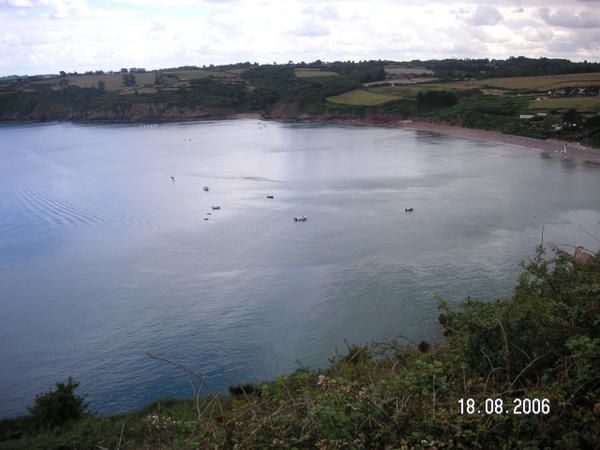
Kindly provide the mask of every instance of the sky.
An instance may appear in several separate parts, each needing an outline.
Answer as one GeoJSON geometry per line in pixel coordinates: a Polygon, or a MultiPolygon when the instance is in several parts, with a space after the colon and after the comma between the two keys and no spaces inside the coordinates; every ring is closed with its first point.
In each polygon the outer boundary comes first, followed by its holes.
{"type": "Polygon", "coordinates": [[[246,61],[263,63],[284,62],[381,59],[402,60],[441,58],[505,58],[510,56],[559,57],[579,61],[600,61],[600,0],[338,0],[0,0],[0,76],[95,70],[117,70],[123,67],[142,67],[149,69],[187,65],[223,64],[246,61]]]}

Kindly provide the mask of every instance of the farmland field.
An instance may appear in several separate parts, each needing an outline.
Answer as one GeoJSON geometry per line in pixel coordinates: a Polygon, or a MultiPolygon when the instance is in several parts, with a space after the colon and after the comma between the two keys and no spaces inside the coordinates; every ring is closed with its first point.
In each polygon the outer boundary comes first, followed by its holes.
{"type": "Polygon", "coordinates": [[[588,73],[529,77],[493,78],[482,80],[451,82],[444,85],[458,89],[467,89],[480,88],[486,86],[510,89],[529,89],[542,91],[570,86],[600,86],[600,73],[588,73]]]}
{"type": "Polygon", "coordinates": [[[321,77],[338,76],[337,72],[328,71],[324,71],[312,69],[295,69],[295,73],[296,77],[301,78],[321,77]]]}
{"type": "Polygon", "coordinates": [[[582,112],[588,111],[591,112],[596,112],[600,111],[600,96],[594,97],[575,97],[553,98],[549,98],[538,101],[531,101],[529,105],[529,109],[549,109],[564,110],[572,108],[582,112]]]}
{"type": "Polygon", "coordinates": [[[230,78],[236,76],[232,73],[223,71],[197,70],[186,70],[182,71],[168,71],[164,73],[172,74],[183,80],[201,79],[210,77],[211,76],[217,78],[230,78]]]}
{"type": "Polygon", "coordinates": [[[423,67],[413,67],[391,66],[385,66],[384,68],[385,72],[394,75],[416,75],[429,74],[433,74],[433,71],[430,70],[423,67]]]}
{"type": "Polygon", "coordinates": [[[369,91],[378,94],[382,94],[391,95],[405,99],[414,100],[419,92],[424,92],[432,90],[453,90],[444,84],[421,84],[419,85],[388,86],[380,86],[369,88],[369,91]]]}
{"type": "Polygon", "coordinates": [[[423,91],[438,90],[449,90],[445,84],[422,84],[420,85],[386,86],[374,86],[367,89],[359,89],[341,94],[327,99],[330,102],[339,104],[371,106],[397,100],[409,100],[414,101],[419,92],[423,91]]]}
{"type": "MultiPolygon", "coordinates": [[[[106,91],[120,91],[125,87],[123,84],[123,73],[115,73],[113,74],[98,74],[67,76],[70,85],[81,87],[96,87],[99,81],[104,81],[106,91]]],[[[210,76],[224,78],[234,77],[235,75],[231,73],[223,71],[197,70],[183,70],[181,71],[159,71],[163,74],[173,74],[183,81],[206,78],[210,76]]],[[[136,86],[143,86],[147,84],[154,84],[156,71],[135,73],[136,86]]],[[[54,82],[58,86],[60,78],[57,77],[52,79],[47,79],[32,84],[45,84],[54,82]]]]}
{"type": "Polygon", "coordinates": [[[381,104],[400,99],[400,96],[374,92],[371,90],[358,89],[335,96],[326,98],[328,101],[332,103],[348,105],[360,105],[369,106],[381,104]]]}

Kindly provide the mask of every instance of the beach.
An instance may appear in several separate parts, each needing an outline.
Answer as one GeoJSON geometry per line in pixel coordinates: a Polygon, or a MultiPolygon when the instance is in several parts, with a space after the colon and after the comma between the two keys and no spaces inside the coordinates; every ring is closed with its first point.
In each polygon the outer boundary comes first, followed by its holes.
{"type": "MultiPolygon", "coordinates": [[[[323,122],[342,125],[363,126],[374,126],[411,129],[443,134],[463,138],[476,139],[512,145],[539,151],[549,155],[566,159],[579,160],[596,164],[600,164],[600,148],[589,147],[575,142],[570,142],[552,139],[546,140],[506,134],[494,131],[468,128],[416,120],[395,120],[383,121],[379,119],[328,119],[323,122]],[[566,145],[566,154],[562,152],[566,145]]],[[[321,119],[315,122],[322,122],[321,119]]]]}

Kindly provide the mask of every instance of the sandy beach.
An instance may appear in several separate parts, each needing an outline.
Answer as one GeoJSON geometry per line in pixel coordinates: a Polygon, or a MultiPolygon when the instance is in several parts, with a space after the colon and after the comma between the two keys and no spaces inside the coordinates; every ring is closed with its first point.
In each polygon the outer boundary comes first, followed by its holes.
{"type": "Polygon", "coordinates": [[[540,151],[548,155],[560,158],[585,161],[591,163],[600,164],[600,149],[582,145],[577,143],[551,139],[547,140],[505,134],[500,132],[460,127],[415,120],[395,120],[387,121],[363,119],[332,119],[325,122],[343,125],[366,126],[375,126],[399,128],[413,129],[471,139],[477,139],[517,146],[524,148],[540,151]],[[567,154],[561,153],[566,145],[567,154]]]}

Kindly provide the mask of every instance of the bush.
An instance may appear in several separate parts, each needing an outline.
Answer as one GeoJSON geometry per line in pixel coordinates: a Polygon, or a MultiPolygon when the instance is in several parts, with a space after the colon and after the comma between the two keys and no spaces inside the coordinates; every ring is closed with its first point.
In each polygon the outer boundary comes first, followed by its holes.
{"type": "Polygon", "coordinates": [[[417,103],[419,107],[446,107],[456,105],[458,102],[458,97],[454,93],[447,91],[427,91],[426,93],[419,92],[417,96],[417,103]]]}
{"type": "Polygon", "coordinates": [[[33,406],[29,410],[30,418],[34,427],[39,428],[54,428],[59,427],[69,422],[77,420],[83,417],[87,410],[87,405],[83,396],[76,395],[75,391],[80,384],[69,377],[66,383],[56,383],[56,389],[37,395],[33,406]]]}

